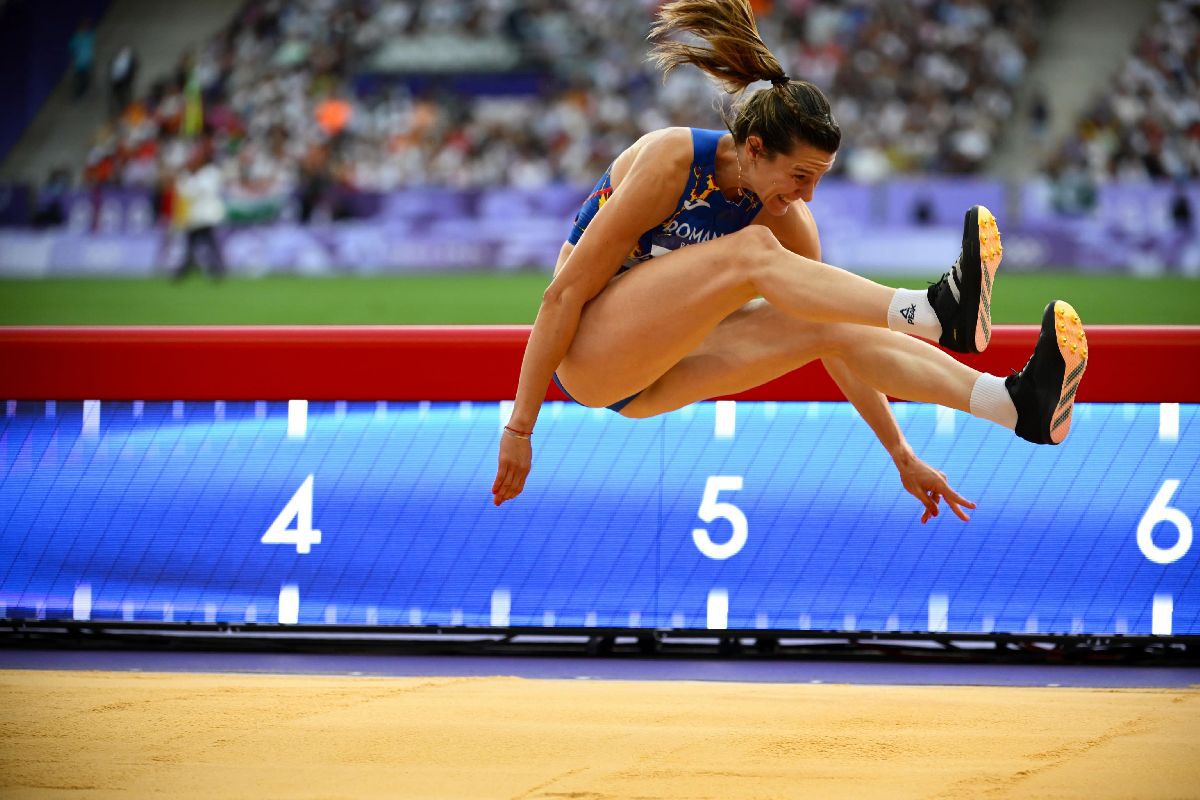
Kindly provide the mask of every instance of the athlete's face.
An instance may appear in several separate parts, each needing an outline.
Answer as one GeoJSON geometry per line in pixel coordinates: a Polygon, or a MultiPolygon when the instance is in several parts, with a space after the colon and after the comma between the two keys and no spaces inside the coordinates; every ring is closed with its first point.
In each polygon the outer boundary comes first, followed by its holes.
{"type": "Polygon", "coordinates": [[[766,153],[758,136],[749,136],[746,143],[746,154],[749,158],[751,167],[747,172],[749,186],[761,199],[767,212],[779,216],[785,214],[790,206],[798,200],[810,202],[819,181],[832,167],[837,154],[825,152],[807,144],[798,144],[790,153],[770,155],[766,153]]]}

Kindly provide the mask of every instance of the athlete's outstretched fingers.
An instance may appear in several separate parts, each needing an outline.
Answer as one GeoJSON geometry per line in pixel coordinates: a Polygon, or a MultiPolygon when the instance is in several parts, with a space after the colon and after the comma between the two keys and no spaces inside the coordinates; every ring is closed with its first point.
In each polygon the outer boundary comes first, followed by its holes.
{"type": "Polygon", "coordinates": [[[963,507],[971,509],[976,508],[976,504],[964,498],[950,487],[943,476],[941,483],[941,492],[948,506],[958,517],[964,521],[969,521],[970,517],[963,511],[963,507]]]}

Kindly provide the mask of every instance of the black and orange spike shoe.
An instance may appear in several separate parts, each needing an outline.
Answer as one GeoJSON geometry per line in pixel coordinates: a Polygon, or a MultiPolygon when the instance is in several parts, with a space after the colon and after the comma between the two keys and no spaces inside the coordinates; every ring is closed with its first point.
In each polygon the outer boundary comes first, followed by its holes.
{"type": "Polygon", "coordinates": [[[1017,411],[1018,419],[1015,431],[1020,437],[1037,444],[1060,444],[1069,432],[1075,398],[1087,365],[1088,351],[1086,336],[1079,315],[1069,303],[1057,299],[1046,306],[1038,340],[1033,354],[1024,368],[1006,379],[1005,384],[1017,411]]]}
{"type": "Polygon", "coordinates": [[[1002,258],[1003,251],[995,216],[985,206],[973,206],[965,215],[962,248],[954,267],[928,289],[928,299],[943,327],[939,343],[947,349],[964,353],[979,353],[984,351],[990,342],[991,332],[990,302],[996,273],[1002,258]]]}

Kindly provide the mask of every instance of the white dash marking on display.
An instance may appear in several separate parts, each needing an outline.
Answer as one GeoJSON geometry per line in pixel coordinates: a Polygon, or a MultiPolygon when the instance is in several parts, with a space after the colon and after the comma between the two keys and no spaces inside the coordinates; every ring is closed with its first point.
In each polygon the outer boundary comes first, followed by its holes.
{"type": "Polygon", "coordinates": [[[256,420],[264,420],[267,414],[267,403],[264,401],[255,401],[254,414],[256,420]]]}
{"type": "Polygon", "coordinates": [[[164,603],[163,608],[163,622],[172,622],[174,619],[174,609],[172,603],[164,603]]]}
{"type": "Polygon", "coordinates": [[[562,401],[553,401],[550,403],[551,415],[556,418],[561,416],[565,403],[562,401]]]}
{"type": "Polygon", "coordinates": [[[641,627],[641,613],[637,611],[631,611],[628,616],[628,623],[629,627],[641,627]]]}
{"type": "Polygon", "coordinates": [[[1039,633],[1039,619],[1036,614],[1032,614],[1027,618],[1024,633],[1039,633]]]}
{"type": "Polygon", "coordinates": [[[942,437],[954,436],[956,422],[955,420],[956,414],[955,410],[944,406],[936,406],[936,422],[935,435],[942,437]]]}
{"type": "Polygon", "coordinates": [[[298,585],[293,584],[284,584],[280,589],[278,600],[278,624],[297,624],[300,602],[298,585]]]}
{"type": "Polygon", "coordinates": [[[685,421],[691,421],[695,415],[695,406],[693,403],[682,408],[680,411],[681,418],[685,421]]]}
{"type": "Polygon", "coordinates": [[[214,603],[209,603],[204,605],[204,619],[206,623],[215,623],[217,615],[217,607],[214,603]]]}
{"type": "Polygon", "coordinates": [[[411,608],[409,611],[408,620],[410,625],[422,625],[422,611],[418,608],[411,608]]]}
{"type": "Polygon", "coordinates": [[[1173,625],[1173,596],[1169,594],[1154,594],[1152,608],[1152,622],[1151,631],[1153,635],[1171,636],[1173,625]]]}
{"type": "Polygon", "coordinates": [[[473,412],[473,405],[472,401],[460,401],[458,409],[459,419],[471,419],[473,412]]]}
{"type": "Polygon", "coordinates": [[[511,609],[511,592],[506,588],[498,588],[492,591],[490,609],[490,625],[494,627],[508,627],[511,609]]]}
{"type": "Polygon", "coordinates": [[[1166,441],[1175,442],[1179,439],[1180,403],[1160,403],[1159,436],[1160,441],[1166,441]]]}
{"type": "Polygon", "coordinates": [[[673,613],[671,617],[671,626],[674,628],[684,628],[685,624],[685,616],[681,613],[673,613]]]}
{"type": "Polygon", "coordinates": [[[337,616],[338,612],[336,604],[328,604],[324,610],[324,622],[328,625],[337,625],[337,616]]]}
{"type": "Polygon", "coordinates": [[[714,437],[720,439],[733,439],[736,431],[736,401],[728,400],[723,400],[715,402],[715,422],[714,437]]]}
{"type": "Polygon", "coordinates": [[[1116,620],[1115,625],[1115,633],[1120,634],[1127,634],[1129,631],[1127,619],[1123,616],[1119,616],[1116,620]]]}
{"type": "Polygon", "coordinates": [[[177,400],[172,402],[172,419],[179,420],[183,419],[184,413],[184,402],[180,400],[177,400]]]}
{"type": "Polygon", "coordinates": [[[334,412],[335,420],[342,420],[346,417],[348,405],[345,400],[335,401],[334,412]]]}
{"type": "Polygon", "coordinates": [[[1071,627],[1071,634],[1080,634],[1084,632],[1084,623],[1082,617],[1076,616],[1072,618],[1071,627]]]}
{"type": "Polygon", "coordinates": [[[596,627],[598,623],[597,613],[593,611],[590,611],[585,614],[584,627],[596,627]]]}
{"type": "Polygon", "coordinates": [[[296,439],[305,438],[307,434],[308,406],[308,400],[288,400],[287,438],[296,439]]]}
{"type": "Polygon", "coordinates": [[[810,630],[812,627],[811,615],[807,613],[802,613],[798,615],[797,624],[798,629],[805,630],[810,630]]]}
{"type": "Polygon", "coordinates": [[[132,402],[132,415],[134,419],[139,419],[143,416],[144,410],[144,401],[138,400],[132,402]]]}
{"type": "Polygon", "coordinates": [[[715,588],[708,591],[706,609],[706,628],[715,630],[728,629],[729,600],[728,591],[723,588],[715,588]]]}
{"type": "Polygon", "coordinates": [[[89,583],[79,583],[74,589],[72,605],[72,619],[77,620],[85,621],[91,619],[93,599],[92,588],[89,583]]]}
{"type": "Polygon", "coordinates": [[[365,620],[367,625],[371,626],[378,625],[379,618],[378,617],[378,608],[373,606],[367,606],[365,613],[365,620]]]}
{"type": "Polygon", "coordinates": [[[6,416],[11,417],[15,416],[16,412],[17,405],[17,401],[13,400],[7,400],[6,403],[6,416]]]}
{"type": "Polygon", "coordinates": [[[386,419],[388,412],[388,406],[387,401],[381,401],[376,402],[374,415],[375,419],[386,419]]]}
{"type": "Polygon", "coordinates": [[[762,407],[764,415],[767,419],[773,419],[777,415],[778,407],[778,403],[775,401],[765,401],[762,407]]]}
{"type": "Polygon", "coordinates": [[[49,400],[45,402],[45,418],[56,418],[57,408],[57,401],[49,400]]]}
{"type": "Polygon", "coordinates": [[[894,614],[888,615],[885,625],[885,630],[890,631],[899,631],[899,620],[898,615],[894,614]]]}
{"type": "Polygon", "coordinates": [[[806,418],[810,419],[814,419],[818,417],[820,412],[820,404],[815,401],[811,401],[807,404],[806,411],[806,418]]]}
{"type": "Polygon", "coordinates": [[[224,422],[226,414],[226,402],[218,400],[219,401],[214,401],[214,407],[213,409],[215,422],[224,422]]]}
{"type": "Polygon", "coordinates": [[[122,605],[122,617],[123,621],[134,621],[135,611],[133,602],[129,601],[125,601],[122,605]]]}
{"type": "Polygon", "coordinates": [[[257,623],[257,606],[254,604],[248,604],[244,613],[244,621],[248,623],[257,623]]]}
{"type": "Polygon", "coordinates": [[[843,616],[843,629],[848,631],[857,630],[857,618],[855,613],[845,613],[843,616]]]}
{"type": "Polygon", "coordinates": [[[992,633],[995,629],[995,619],[993,615],[985,615],[982,620],[981,631],[984,633],[992,633]]]}
{"type": "Polygon", "coordinates": [[[450,617],[450,626],[462,626],[464,621],[463,612],[461,609],[456,608],[451,610],[450,617]]]}
{"type": "Polygon", "coordinates": [[[542,619],[542,623],[543,627],[554,627],[556,623],[556,613],[550,609],[543,612],[542,619]]]}
{"type": "Polygon", "coordinates": [[[929,596],[928,603],[928,622],[927,629],[931,632],[948,632],[948,618],[949,604],[948,595],[941,593],[934,593],[929,596]]]}
{"type": "Polygon", "coordinates": [[[81,435],[85,438],[96,438],[99,436],[101,413],[101,401],[97,400],[85,400],[83,403],[81,435]]]}
{"type": "Polygon", "coordinates": [[[769,625],[768,615],[764,613],[757,613],[755,619],[755,625],[756,629],[767,629],[769,625]]]}
{"type": "Polygon", "coordinates": [[[498,424],[501,430],[507,425],[515,407],[515,401],[504,400],[498,403],[498,424]]]}
{"type": "Polygon", "coordinates": [[[422,419],[426,417],[430,411],[431,405],[431,401],[420,401],[418,405],[418,418],[422,419]]]}

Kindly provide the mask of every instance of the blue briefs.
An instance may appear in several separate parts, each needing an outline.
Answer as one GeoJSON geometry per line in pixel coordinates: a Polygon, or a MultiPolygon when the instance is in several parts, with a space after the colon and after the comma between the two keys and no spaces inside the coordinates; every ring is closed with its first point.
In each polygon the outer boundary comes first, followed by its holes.
{"type": "MultiPolygon", "coordinates": [[[[619,412],[642,392],[640,391],[607,407],[615,412],[619,412]]],[[[553,381],[558,388],[573,402],[578,403],[565,388],[555,372],[552,376],[553,381]]]]}

